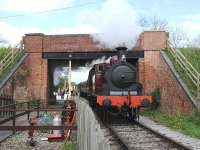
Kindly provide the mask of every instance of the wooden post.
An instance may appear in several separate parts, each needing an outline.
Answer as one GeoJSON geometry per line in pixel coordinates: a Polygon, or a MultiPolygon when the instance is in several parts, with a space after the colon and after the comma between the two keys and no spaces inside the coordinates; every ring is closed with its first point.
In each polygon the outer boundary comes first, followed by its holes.
{"type": "MultiPolygon", "coordinates": [[[[8,95],[6,95],[5,98],[5,103],[4,101],[5,105],[5,106],[8,105],[8,95]]],[[[8,114],[7,109],[8,107],[5,107],[6,112],[5,110],[5,115],[7,118],[8,114]]]]}
{"type": "MultiPolygon", "coordinates": [[[[13,127],[15,127],[16,119],[16,103],[14,103],[13,106],[13,127]]],[[[15,134],[15,129],[13,129],[13,134],[15,134]]]]}
{"type": "Polygon", "coordinates": [[[41,101],[37,100],[37,118],[39,118],[39,114],[40,102],[41,101]]]}
{"type": "MultiPolygon", "coordinates": [[[[2,105],[2,95],[0,95],[0,108],[2,105]]],[[[2,111],[0,111],[0,117],[2,117],[2,111]]]]}
{"type": "MultiPolygon", "coordinates": [[[[5,104],[5,95],[3,95],[2,100],[2,106],[6,105],[5,104]]],[[[3,110],[2,115],[3,118],[5,114],[5,113],[3,110]]]]}
{"type": "Polygon", "coordinates": [[[31,101],[27,102],[27,107],[28,111],[27,116],[27,120],[31,119],[30,118],[30,102],[31,101]]]}
{"type": "Polygon", "coordinates": [[[71,97],[71,59],[69,62],[68,76],[68,83],[69,93],[69,97],[71,97]]]}
{"type": "Polygon", "coordinates": [[[177,57],[178,53],[177,55],[177,50],[178,49],[174,48],[173,49],[175,53],[175,62],[177,65],[177,57]]]}
{"type": "Polygon", "coordinates": [[[197,99],[200,100],[200,74],[198,74],[197,89],[197,99]]]}
{"type": "Polygon", "coordinates": [[[1,61],[0,64],[0,76],[3,72],[3,65],[1,61]]]}
{"type": "Polygon", "coordinates": [[[14,48],[12,48],[12,58],[11,56],[12,60],[12,63],[14,63],[14,48]]]}

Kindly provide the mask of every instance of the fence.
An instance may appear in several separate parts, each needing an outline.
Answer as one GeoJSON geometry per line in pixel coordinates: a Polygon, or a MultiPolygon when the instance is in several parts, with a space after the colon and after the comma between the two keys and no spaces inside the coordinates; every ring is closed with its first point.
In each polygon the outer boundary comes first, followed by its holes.
{"type": "Polygon", "coordinates": [[[184,70],[187,76],[192,82],[192,83],[196,88],[196,92],[195,96],[199,99],[200,99],[200,74],[187,59],[182,53],[179,49],[174,48],[172,44],[170,43],[168,43],[169,48],[170,50],[169,49],[170,54],[174,57],[175,61],[175,63],[179,65],[182,70],[184,70]]]}
{"type": "MultiPolygon", "coordinates": [[[[12,96],[4,95],[0,95],[0,107],[6,106],[9,105],[14,104],[14,100],[13,100],[12,96]]],[[[12,114],[11,112],[7,111],[2,111],[4,112],[0,112],[0,118],[10,117],[12,114]]]]}
{"type": "MultiPolygon", "coordinates": [[[[16,103],[15,101],[14,103],[1,106],[0,107],[0,113],[5,114],[10,114],[3,117],[5,118],[1,118],[0,123],[0,124],[4,124],[3,123],[13,120],[12,121],[13,126],[15,126],[16,118],[24,115],[27,114],[27,118],[29,121],[30,116],[30,113],[35,110],[37,110],[37,118],[39,115],[40,101],[38,100],[36,101],[31,101],[16,103]]],[[[13,130],[13,134],[15,131],[16,130],[13,130]]]]}
{"type": "Polygon", "coordinates": [[[11,48],[11,49],[7,54],[1,61],[0,59],[0,78],[8,68],[15,64],[17,60],[23,56],[24,52],[24,50],[21,46],[20,48],[14,47],[16,48],[11,48]]]}
{"type": "Polygon", "coordinates": [[[75,122],[75,118],[76,104],[75,105],[74,101],[67,101],[64,106],[63,108],[41,108],[40,106],[41,104],[39,100],[35,100],[37,101],[32,101],[17,103],[7,105],[0,107],[0,112],[8,111],[13,113],[11,117],[0,120],[0,131],[3,130],[12,130],[14,135],[16,130],[22,130],[20,131],[29,130],[29,133],[33,132],[35,130],[67,130],[66,140],[70,140],[71,130],[76,130],[77,128],[74,123],[75,122]],[[38,123],[34,121],[33,122],[34,118],[30,119],[30,113],[36,111],[37,111],[37,119],[39,116],[39,112],[42,111],[46,111],[44,112],[51,111],[60,111],[65,112],[64,117],[63,115],[64,124],[60,125],[35,125],[38,123]],[[29,121],[30,125],[16,125],[16,119],[21,116],[25,115],[26,113],[27,115],[27,120],[29,121]],[[12,121],[12,126],[8,125],[1,125],[4,123],[9,121],[12,121]]]}

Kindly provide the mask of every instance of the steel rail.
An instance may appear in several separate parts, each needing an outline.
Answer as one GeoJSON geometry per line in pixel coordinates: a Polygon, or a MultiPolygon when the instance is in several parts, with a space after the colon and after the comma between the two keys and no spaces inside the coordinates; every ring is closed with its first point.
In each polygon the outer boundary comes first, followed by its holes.
{"type": "Polygon", "coordinates": [[[186,150],[192,150],[192,148],[188,147],[185,145],[183,145],[183,144],[176,141],[158,132],[152,129],[146,125],[139,122],[140,121],[135,120],[134,123],[141,127],[146,129],[151,132],[155,134],[161,138],[163,138],[168,141],[175,144],[176,145],[177,145],[182,148],[186,150]]]}
{"type": "Polygon", "coordinates": [[[131,150],[131,149],[126,143],[114,130],[114,129],[107,124],[104,124],[105,127],[109,129],[109,130],[112,134],[118,141],[123,148],[123,150],[131,150]]]}
{"type": "MultiPolygon", "coordinates": [[[[130,127],[134,126],[132,125],[137,125],[144,129],[145,129],[155,135],[162,139],[163,139],[167,142],[172,143],[178,147],[179,147],[185,150],[192,150],[192,148],[186,146],[173,140],[173,139],[168,138],[170,137],[165,136],[160,133],[153,130],[146,125],[142,124],[136,120],[135,121],[131,121],[125,124],[128,125],[130,127]]],[[[116,124],[112,124],[106,123],[99,119],[99,118],[98,114],[97,117],[100,123],[102,123],[105,127],[109,129],[109,130],[115,138],[116,138],[124,145],[122,145],[125,150],[129,150],[133,149],[127,144],[129,143],[126,143],[125,139],[122,138],[124,137],[120,137],[120,135],[116,132],[118,131],[115,131],[114,127],[111,126],[116,124]]]]}
{"type": "Polygon", "coordinates": [[[98,113],[93,110],[93,114],[94,113],[97,120],[98,120],[99,124],[101,124],[110,131],[112,135],[118,143],[122,148],[124,150],[130,150],[130,146],[129,148],[128,145],[124,142],[125,141],[121,139],[109,125],[110,124],[108,124],[104,122],[103,121],[99,116],[98,113]]]}

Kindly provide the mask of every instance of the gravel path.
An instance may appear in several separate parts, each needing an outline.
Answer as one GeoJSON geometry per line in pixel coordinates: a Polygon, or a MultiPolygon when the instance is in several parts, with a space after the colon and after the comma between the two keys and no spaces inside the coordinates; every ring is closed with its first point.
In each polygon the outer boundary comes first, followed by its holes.
{"type": "Polygon", "coordinates": [[[34,139],[36,142],[36,146],[33,147],[28,145],[27,140],[28,140],[28,136],[27,132],[19,132],[17,133],[11,137],[10,137],[3,142],[1,143],[0,150],[58,150],[60,146],[65,142],[63,141],[58,142],[54,142],[42,141],[41,138],[43,137],[47,137],[48,133],[34,132],[34,139]]]}
{"type": "Polygon", "coordinates": [[[11,137],[10,137],[3,142],[1,143],[0,150],[58,150],[60,146],[65,142],[62,141],[58,142],[54,142],[42,141],[41,138],[43,137],[47,137],[47,133],[35,132],[34,133],[34,139],[36,142],[36,146],[33,147],[28,145],[27,140],[28,140],[28,136],[27,132],[19,132],[17,133],[11,137]]]}

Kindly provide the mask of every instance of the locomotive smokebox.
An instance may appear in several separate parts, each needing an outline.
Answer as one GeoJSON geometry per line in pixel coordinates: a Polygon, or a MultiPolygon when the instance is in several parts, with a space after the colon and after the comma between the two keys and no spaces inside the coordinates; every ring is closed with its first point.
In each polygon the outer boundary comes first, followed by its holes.
{"type": "Polygon", "coordinates": [[[125,55],[126,53],[127,47],[117,47],[116,50],[117,50],[118,60],[125,61],[126,61],[125,55]]]}

